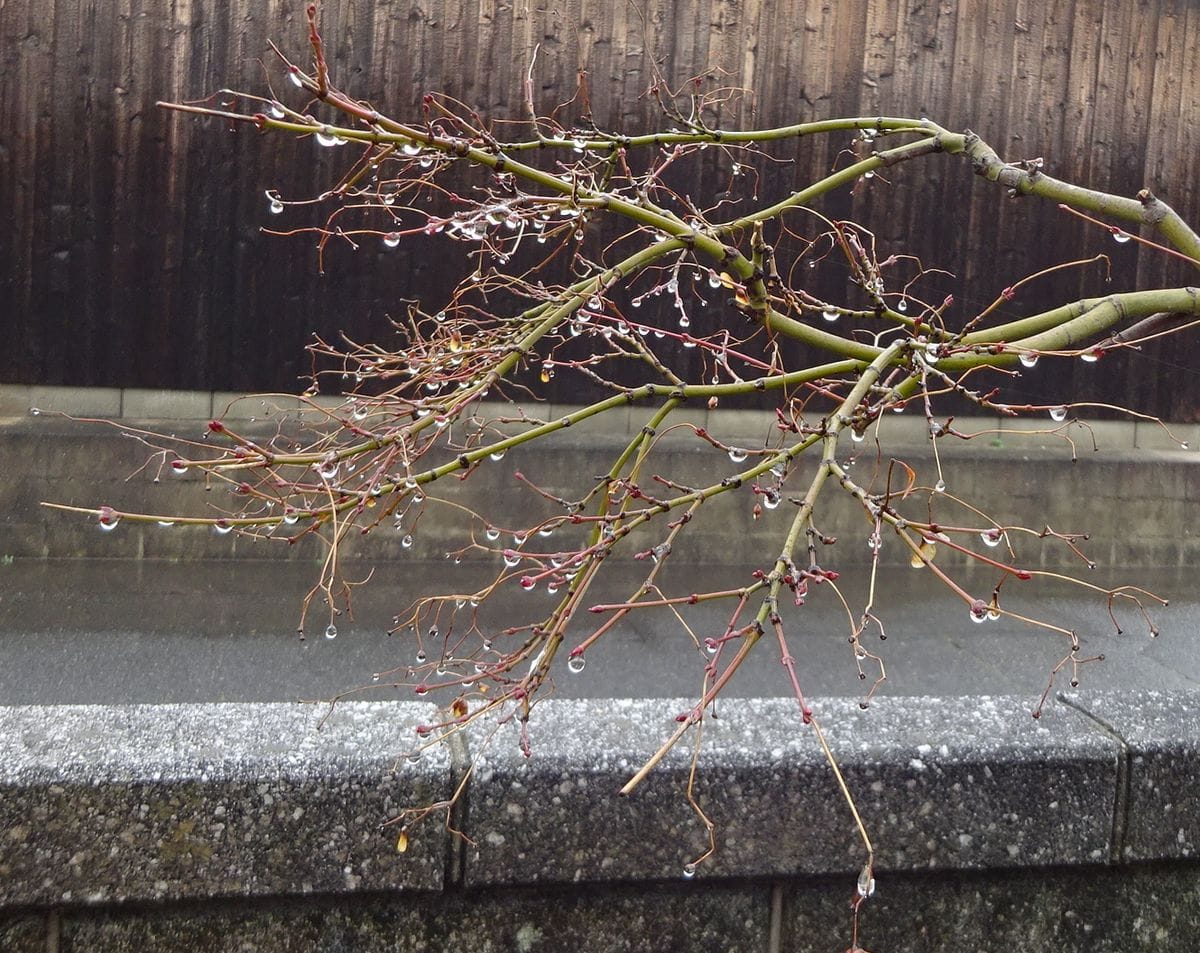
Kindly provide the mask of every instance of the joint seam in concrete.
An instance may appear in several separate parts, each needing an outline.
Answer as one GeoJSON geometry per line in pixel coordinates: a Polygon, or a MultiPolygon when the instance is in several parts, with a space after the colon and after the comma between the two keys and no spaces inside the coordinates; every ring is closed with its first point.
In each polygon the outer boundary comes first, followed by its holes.
{"type": "Polygon", "coordinates": [[[60,953],[61,929],[61,918],[57,910],[52,910],[47,914],[46,929],[46,947],[47,953],[60,953]]]}
{"type": "Polygon", "coordinates": [[[1119,746],[1109,857],[1109,864],[1119,864],[1124,853],[1129,823],[1131,772],[1131,752],[1127,741],[1116,728],[1090,710],[1064,695],[1058,694],[1058,701],[1078,712],[1090,721],[1102,732],[1113,740],[1119,746]]]}
{"type": "Polygon", "coordinates": [[[769,925],[767,953],[781,953],[782,947],[782,929],[784,894],[784,887],[782,883],[776,882],[771,885],[771,892],[769,904],[769,925]]]}
{"type": "Polygon", "coordinates": [[[446,863],[443,892],[462,889],[465,883],[467,856],[467,843],[461,832],[465,831],[469,822],[469,799],[471,791],[471,780],[472,765],[468,742],[463,731],[453,731],[446,742],[450,756],[450,792],[452,799],[461,786],[461,795],[453,800],[448,810],[447,825],[446,863]]]}

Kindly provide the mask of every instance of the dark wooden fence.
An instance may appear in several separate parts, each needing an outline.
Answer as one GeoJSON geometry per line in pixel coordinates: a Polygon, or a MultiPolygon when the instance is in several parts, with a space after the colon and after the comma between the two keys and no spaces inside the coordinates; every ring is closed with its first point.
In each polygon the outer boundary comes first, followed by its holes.
{"type": "MultiPolygon", "coordinates": [[[[18,382],[232,389],[290,389],[308,366],[302,350],[312,332],[380,338],[401,297],[442,294],[458,275],[426,248],[335,250],[320,277],[311,240],[266,237],[268,187],[292,196],[318,192],[335,171],[307,142],[288,143],[164,113],[153,102],[202,98],[222,87],[261,88],[270,37],[303,56],[303,4],[298,1],[11,0],[0,4],[0,298],[0,380],[18,382]]],[[[1044,156],[1048,172],[1128,195],[1147,185],[1193,220],[1200,219],[1200,5],[1182,0],[1034,0],[815,2],[796,0],[560,0],[329,0],[321,8],[334,73],[351,92],[395,113],[409,114],[426,90],[443,90],[493,116],[513,113],[536,44],[535,92],[546,105],[570,98],[579,68],[589,71],[593,115],[604,126],[640,130],[656,124],[655,107],[644,95],[655,60],[674,83],[713,68],[754,93],[720,119],[723,125],[771,125],[837,115],[928,115],[951,127],[976,129],[1008,158],[1044,156]]],[[[1043,301],[1153,283],[1195,281],[1183,268],[1134,244],[1118,246],[1043,203],[1006,200],[946,158],[914,166],[832,202],[833,212],[859,216],[875,229],[883,250],[907,253],[957,274],[944,282],[967,307],[989,300],[1010,281],[1053,262],[1106,250],[1114,257],[1111,285],[1093,270],[1040,282],[1043,301]]],[[[1191,420],[1200,410],[1199,335],[1096,369],[1077,367],[1032,387],[1076,386],[1082,394],[1191,420]]],[[[782,184],[811,180],[830,167],[845,138],[804,142],[782,184]]]]}

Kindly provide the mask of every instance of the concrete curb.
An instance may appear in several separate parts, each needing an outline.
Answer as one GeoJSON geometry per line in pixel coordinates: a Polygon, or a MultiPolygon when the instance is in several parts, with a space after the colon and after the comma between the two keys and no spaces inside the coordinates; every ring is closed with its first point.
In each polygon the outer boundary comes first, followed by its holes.
{"type": "MultiPolygon", "coordinates": [[[[0,707],[0,909],[258,895],[289,896],[542,883],[684,881],[684,865],[707,847],[706,831],[683,796],[692,758],[687,748],[673,752],[635,795],[620,799],[614,792],[669,732],[684,700],[543,702],[531,723],[535,757],[527,762],[503,733],[487,751],[461,751],[453,774],[446,752],[429,752],[415,765],[404,760],[419,723],[435,718],[431,704],[352,703],[341,706],[318,733],[316,705],[0,707]],[[406,854],[395,852],[395,828],[381,834],[377,823],[401,809],[445,799],[471,758],[475,767],[455,817],[474,843],[465,847],[433,817],[414,831],[406,854]]],[[[1074,697],[1033,720],[1025,697],[882,699],[866,713],[849,700],[826,700],[814,706],[874,840],[880,872],[1024,868],[1189,858],[1200,841],[1200,804],[1190,796],[1200,774],[1196,728],[1199,693],[1074,697]]],[[[847,808],[812,736],[788,700],[729,701],[705,731],[696,797],[716,826],[717,853],[696,878],[761,878],[856,871],[864,855],[847,808]]]]}
{"type": "MultiPolygon", "coordinates": [[[[1028,698],[883,698],[865,712],[852,699],[827,699],[814,708],[871,832],[880,869],[907,870],[1088,863],[1107,857],[1115,792],[1118,747],[1077,712],[1059,706],[1037,722],[1030,717],[1028,698]]],[[[686,700],[618,700],[578,709],[572,703],[545,702],[538,712],[555,727],[544,729],[545,749],[527,763],[508,744],[483,757],[470,796],[471,824],[480,833],[466,863],[468,885],[597,879],[667,879],[681,876],[685,864],[706,850],[706,831],[683,797],[691,762],[690,744],[669,755],[641,789],[624,801],[612,796],[674,726],[671,715],[688,709],[686,700]]],[[[802,726],[794,700],[763,699],[720,706],[720,718],[706,727],[696,787],[697,800],[717,827],[717,855],[696,874],[760,878],[852,870],[865,854],[844,801],[812,732],[802,726]]]]}
{"type": "Polygon", "coordinates": [[[380,832],[379,822],[408,806],[435,802],[449,796],[449,759],[444,751],[431,752],[413,766],[402,759],[416,725],[435,716],[433,705],[350,703],[318,730],[325,706],[300,705],[106,706],[0,707],[0,898],[3,907],[395,889],[442,889],[445,846],[435,837],[416,842],[403,857],[395,852],[396,831],[380,832]]]}

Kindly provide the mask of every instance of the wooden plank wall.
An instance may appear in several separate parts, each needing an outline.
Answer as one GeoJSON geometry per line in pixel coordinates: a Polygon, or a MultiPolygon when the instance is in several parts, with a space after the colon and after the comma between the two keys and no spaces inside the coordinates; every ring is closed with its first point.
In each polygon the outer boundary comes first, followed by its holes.
{"type": "MultiPolygon", "coordinates": [[[[459,274],[419,249],[334,251],[319,277],[310,240],[264,238],[259,227],[303,224],[301,212],[267,216],[266,187],[291,196],[315,193],[336,174],[332,156],[304,142],[287,143],[163,113],[154,100],[200,98],[224,86],[260,90],[271,37],[304,59],[303,5],[297,0],[9,0],[0,3],[0,120],[0,379],[10,382],[246,389],[291,388],[307,366],[301,350],[312,332],[380,338],[401,296],[441,293],[459,274]]],[[[1187,216],[1200,221],[1200,5],[1182,0],[880,0],[851,3],[809,0],[324,0],[321,19],[335,74],[349,91],[395,113],[410,116],[425,91],[443,90],[495,117],[513,113],[536,45],[535,92],[544,108],[571,97],[579,69],[588,70],[593,112],[599,124],[638,132],[659,123],[647,89],[657,67],[673,85],[709,69],[753,93],[724,111],[722,125],[773,125],[837,115],[928,115],[951,127],[975,129],[1008,158],[1044,156],[1049,172],[1124,194],[1148,185],[1187,216]]],[[[1034,299],[1015,301],[1014,308],[1111,288],[1194,280],[1163,256],[1112,242],[1043,204],[1004,200],[949,159],[900,169],[827,204],[833,214],[859,216],[876,231],[884,251],[911,254],[958,275],[943,281],[967,310],[985,303],[1010,280],[1067,258],[1108,251],[1114,259],[1111,284],[1094,268],[1040,281],[1034,299]]],[[[1200,337],[1108,365],[1108,386],[1089,368],[1073,368],[1081,393],[1190,420],[1200,414],[1200,337]]],[[[765,187],[786,188],[827,171],[847,139],[806,140],[765,187]]]]}

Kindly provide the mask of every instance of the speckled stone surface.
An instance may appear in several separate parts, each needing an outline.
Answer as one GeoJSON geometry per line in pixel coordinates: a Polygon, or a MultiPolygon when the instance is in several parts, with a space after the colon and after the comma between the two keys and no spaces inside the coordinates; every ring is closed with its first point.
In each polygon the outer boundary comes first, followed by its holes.
{"type": "MultiPolygon", "coordinates": [[[[723,879],[856,872],[866,854],[812,729],[802,725],[793,701],[729,699],[706,725],[693,794],[714,827],[715,852],[689,881],[684,868],[708,849],[707,828],[686,797],[693,748],[687,739],[626,799],[615,793],[673,730],[688,701],[615,701],[548,702],[536,707],[530,727],[534,758],[520,756],[513,730],[479,751],[465,800],[454,816],[472,843],[452,839],[435,817],[417,830],[403,856],[377,823],[402,809],[448,797],[456,779],[447,751],[428,752],[416,765],[404,761],[416,724],[435,720],[434,708],[421,703],[347,703],[317,732],[322,707],[293,705],[0,708],[0,909],[217,898],[362,893],[395,889],[441,891],[447,877],[471,887],[582,882],[661,881],[686,886],[723,879]]],[[[1196,695],[1144,694],[1055,703],[1035,722],[1026,697],[888,698],[861,712],[853,700],[823,699],[813,704],[873,841],[878,872],[1027,868],[1108,863],[1116,831],[1130,860],[1186,857],[1196,845],[1196,695]]]]}
{"type": "Polygon", "coordinates": [[[47,916],[30,916],[6,917],[0,916],[0,949],[7,953],[46,953],[48,948],[47,937],[47,916]]]}
{"type": "MultiPolygon", "coordinates": [[[[874,843],[878,869],[968,868],[1091,863],[1107,858],[1111,838],[1119,745],[1089,719],[1064,705],[1051,706],[1038,722],[1031,718],[1028,697],[882,699],[865,712],[850,700],[825,700],[814,706],[874,843]]],[[[480,757],[470,794],[466,878],[468,885],[683,877],[685,866],[708,846],[706,828],[685,797],[693,747],[685,740],[631,797],[616,798],[617,791],[676,726],[671,714],[686,710],[688,702],[616,700],[585,703],[542,703],[530,725],[534,757],[526,761],[509,739],[499,739],[480,757]]],[[[738,700],[721,705],[719,721],[707,721],[695,789],[698,803],[715,825],[716,852],[695,876],[765,876],[857,870],[865,855],[850,814],[811,729],[802,726],[794,701],[738,700]]]]}
{"type": "MultiPolygon", "coordinates": [[[[1195,950],[1200,932],[1200,867],[1194,864],[1151,868],[1136,866],[941,875],[895,875],[879,878],[876,896],[861,907],[859,942],[863,949],[880,953],[941,953],[948,950],[987,953],[1158,953],[1195,950]]],[[[850,896],[854,888],[851,877],[842,884],[798,882],[785,887],[781,949],[796,953],[825,953],[850,947],[850,896]]]]}
{"type": "Polygon", "coordinates": [[[1200,693],[1143,691],[1134,693],[1073,694],[1067,698],[1111,729],[1126,744],[1129,774],[1121,856],[1126,860],[1200,857],[1200,693]]]}
{"type": "Polygon", "coordinates": [[[633,889],[625,888],[526,891],[363,899],[334,903],[280,904],[264,910],[233,907],[71,917],[64,918],[60,953],[248,953],[439,953],[446,950],[467,953],[642,953],[682,950],[766,953],[770,911],[768,887],[722,887],[700,890],[661,886],[633,889]]]}
{"type": "Polygon", "coordinates": [[[440,889],[444,879],[445,834],[436,823],[426,826],[430,836],[414,836],[406,854],[396,854],[394,829],[381,833],[379,822],[406,807],[424,805],[449,795],[449,758],[444,752],[430,752],[415,765],[400,757],[413,745],[415,725],[434,719],[432,705],[346,703],[317,730],[327,706],[275,705],[0,707],[0,906],[33,905],[405,888],[440,889]]]}

